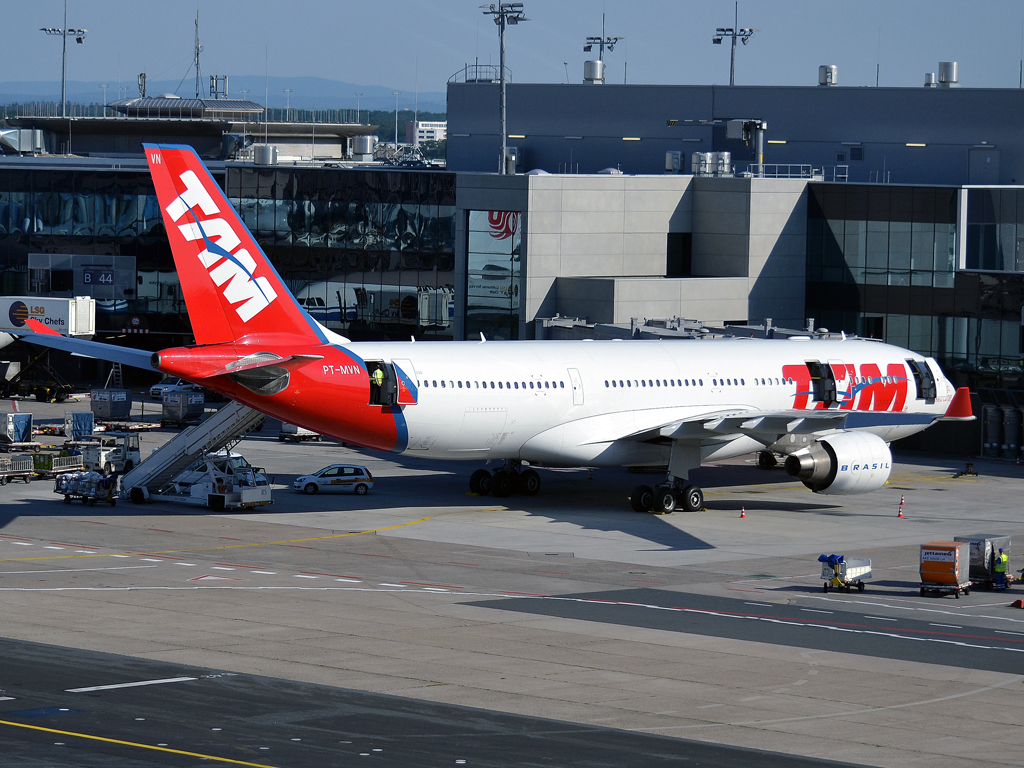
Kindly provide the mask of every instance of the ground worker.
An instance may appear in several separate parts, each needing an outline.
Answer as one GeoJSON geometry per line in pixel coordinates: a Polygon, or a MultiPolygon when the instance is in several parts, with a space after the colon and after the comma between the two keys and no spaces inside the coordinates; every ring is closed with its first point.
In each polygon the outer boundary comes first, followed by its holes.
{"type": "Polygon", "coordinates": [[[1008,556],[1004,553],[1003,548],[999,548],[997,556],[994,559],[994,565],[995,585],[998,590],[1005,590],[1007,587],[1006,576],[1008,565],[1008,556]]]}
{"type": "Polygon", "coordinates": [[[382,369],[378,367],[373,372],[371,377],[372,381],[377,387],[382,387],[384,380],[384,373],[382,369]]]}

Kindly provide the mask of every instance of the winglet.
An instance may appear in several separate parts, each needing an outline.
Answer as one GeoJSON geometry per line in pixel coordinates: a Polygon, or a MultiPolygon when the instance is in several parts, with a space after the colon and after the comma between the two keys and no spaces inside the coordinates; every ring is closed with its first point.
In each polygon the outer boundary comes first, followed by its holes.
{"type": "Polygon", "coordinates": [[[40,321],[34,318],[27,318],[25,323],[33,332],[45,335],[54,336],[60,336],[62,335],[41,323],[40,321]]]}
{"type": "Polygon", "coordinates": [[[970,396],[970,390],[966,387],[962,387],[957,389],[942,419],[969,421],[975,418],[973,414],[970,396]]]}

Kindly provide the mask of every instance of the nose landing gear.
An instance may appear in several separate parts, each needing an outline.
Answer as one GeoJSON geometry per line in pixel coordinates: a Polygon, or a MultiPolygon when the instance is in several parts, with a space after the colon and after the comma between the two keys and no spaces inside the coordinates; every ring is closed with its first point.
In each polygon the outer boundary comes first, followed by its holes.
{"type": "Polygon", "coordinates": [[[506,498],[514,492],[526,496],[533,496],[539,493],[541,485],[540,475],[534,469],[523,469],[521,462],[513,461],[493,473],[485,469],[478,469],[470,476],[470,491],[479,495],[492,495],[498,498],[506,498]]]}

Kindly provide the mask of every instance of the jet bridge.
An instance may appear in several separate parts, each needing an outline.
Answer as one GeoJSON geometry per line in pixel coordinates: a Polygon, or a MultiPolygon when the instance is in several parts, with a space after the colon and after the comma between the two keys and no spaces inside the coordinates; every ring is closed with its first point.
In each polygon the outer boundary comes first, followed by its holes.
{"type": "Polygon", "coordinates": [[[140,504],[157,493],[182,472],[194,464],[205,455],[218,450],[229,450],[247,435],[258,429],[265,417],[262,413],[240,403],[232,401],[201,424],[185,429],[131,470],[120,477],[120,495],[140,504]]]}

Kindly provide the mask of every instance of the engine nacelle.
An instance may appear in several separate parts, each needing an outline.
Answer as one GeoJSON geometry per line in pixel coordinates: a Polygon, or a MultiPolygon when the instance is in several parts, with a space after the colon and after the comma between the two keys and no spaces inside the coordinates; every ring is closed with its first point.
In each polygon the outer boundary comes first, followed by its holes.
{"type": "Polygon", "coordinates": [[[877,490],[885,484],[891,472],[892,456],[888,445],[876,435],[864,432],[842,432],[822,438],[806,451],[786,457],[785,467],[788,474],[802,481],[808,488],[817,493],[840,495],[865,493],[877,490]]]}

